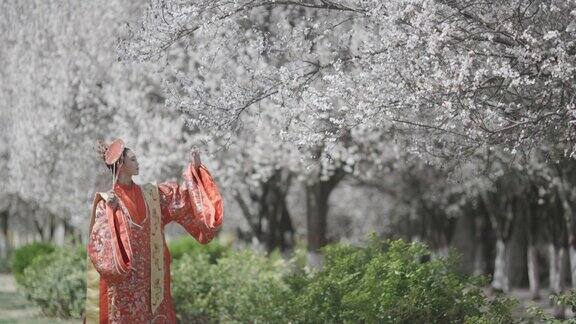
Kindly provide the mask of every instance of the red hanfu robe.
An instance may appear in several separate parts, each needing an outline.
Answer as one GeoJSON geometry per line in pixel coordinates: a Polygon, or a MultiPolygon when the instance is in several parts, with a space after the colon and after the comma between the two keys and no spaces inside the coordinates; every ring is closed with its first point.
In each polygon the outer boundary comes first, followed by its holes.
{"type": "Polygon", "coordinates": [[[120,207],[114,212],[106,205],[104,200],[96,201],[95,216],[91,227],[88,245],[88,256],[100,275],[99,323],[177,323],[170,288],[170,255],[164,239],[164,226],[173,221],[179,222],[200,244],[206,244],[212,240],[223,221],[223,205],[221,196],[217,186],[207,168],[203,164],[196,170],[189,164],[184,173],[184,182],[180,186],[175,182],[168,182],[158,185],[158,194],[161,218],[157,223],[160,228],[163,251],[163,287],[157,281],[155,287],[161,286],[163,294],[156,298],[154,310],[151,301],[151,244],[151,224],[155,224],[150,210],[155,210],[144,197],[142,187],[136,184],[128,185],[115,184],[114,191],[119,199],[120,207]]]}

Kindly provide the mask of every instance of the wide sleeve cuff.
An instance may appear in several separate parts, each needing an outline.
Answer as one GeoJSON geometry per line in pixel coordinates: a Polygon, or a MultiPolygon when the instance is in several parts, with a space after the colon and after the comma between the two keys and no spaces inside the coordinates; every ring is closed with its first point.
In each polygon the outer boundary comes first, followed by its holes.
{"type": "Polygon", "coordinates": [[[170,220],[175,221],[184,227],[188,233],[192,235],[196,240],[202,244],[206,244],[212,240],[223,223],[223,203],[219,188],[213,178],[206,166],[203,164],[196,170],[191,163],[186,168],[183,174],[184,179],[183,184],[179,186],[174,182],[167,183],[160,185],[161,201],[163,205],[163,212],[169,215],[170,220]]]}
{"type": "Polygon", "coordinates": [[[105,280],[118,280],[125,277],[130,270],[130,266],[132,257],[132,252],[128,242],[128,225],[120,210],[113,211],[103,200],[97,204],[94,223],[90,231],[88,246],[88,253],[90,258],[96,269],[105,280]]]}

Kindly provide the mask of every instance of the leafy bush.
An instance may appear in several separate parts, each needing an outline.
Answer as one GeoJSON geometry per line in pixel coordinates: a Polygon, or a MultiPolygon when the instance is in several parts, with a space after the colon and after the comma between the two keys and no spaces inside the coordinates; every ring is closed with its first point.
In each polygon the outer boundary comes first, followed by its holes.
{"type": "Polygon", "coordinates": [[[182,323],[208,323],[225,322],[229,323],[268,322],[285,322],[284,307],[285,295],[289,293],[287,285],[283,282],[282,277],[285,269],[283,260],[276,254],[269,258],[247,250],[235,253],[231,253],[224,257],[218,259],[216,263],[211,263],[208,254],[185,254],[173,264],[173,278],[172,293],[176,311],[182,323]]]}
{"type": "Polygon", "coordinates": [[[372,237],[365,248],[357,248],[336,244],[325,248],[325,265],[322,270],[309,277],[301,279],[297,286],[293,286],[295,293],[294,316],[297,322],[380,323],[460,323],[464,322],[479,323],[487,320],[491,323],[512,323],[510,312],[511,304],[497,300],[489,302],[480,287],[483,282],[478,278],[469,279],[458,273],[456,260],[453,254],[448,258],[429,260],[430,251],[422,244],[416,243],[409,244],[402,241],[380,241],[372,237]]]}
{"type": "Polygon", "coordinates": [[[294,301],[292,317],[295,322],[336,323],[354,323],[358,322],[377,323],[512,323],[511,309],[515,302],[508,300],[498,300],[488,301],[480,288],[486,281],[480,277],[468,278],[458,273],[456,259],[453,253],[449,258],[428,260],[429,252],[424,244],[416,243],[409,244],[402,241],[380,241],[373,237],[365,248],[356,248],[337,244],[325,248],[325,264],[322,270],[310,276],[297,278],[291,286],[293,291],[294,301]]]}
{"type": "MultiPolygon", "coordinates": [[[[528,315],[525,319],[525,322],[530,323],[564,324],[571,324],[576,323],[576,319],[559,319],[548,313],[544,309],[534,303],[533,305],[528,307],[528,315]]],[[[576,289],[571,289],[565,292],[564,292],[559,295],[551,295],[549,298],[553,305],[567,309],[569,309],[574,313],[576,313],[576,289]]]]}
{"type": "Polygon", "coordinates": [[[179,259],[185,254],[207,254],[209,257],[210,263],[215,263],[217,259],[222,256],[230,250],[229,246],[221,244],[218,240],[214,240],[207,244],[203,245],[194,240],[190,235],[185,235],[168,243],[168,246],[173,260],[174,259],[179,259]]]}
{"type": "MultiPolygon", "coordinates": [[[[425,245],[418,243],[409,244],[402,241],[380,241],[373,236],[365,247],[355,247],[339,244],[327,246],[324,250],[325,260],[323,269],[316,271],[306,271],[302,267],[303,253],[298,253],[291,261],[284,261],[277,252],[268,257],[247,250],[231,253],[230,248],[216,244],[203,246],[188,238],[172,242],[171,249],[175,256],[172,266],[172,295],[178,318],[185,323],[214,323],[219,322],[236,323],[253,322],[332,323],[514,323],[510,310],[516,303],[507,299],[488,300],[480,288],[487,283],[485,278],[461,276],[457,270],[456,258],[452,253],[448,258],[430,259],[428,250],[425,245]]],[[[28,298],[37,303],[48,316],[79,317],[84,309],[86,252],[83,246],[77,250],[59,249],[52,253],[38,256],[24,269],[22,286],[28,298]]],[[[574,296],[566,296],[565,300],[572,300],[574,296]]]]}
{"type": "Polygon", "coordinates": [[[49,254],[53,252],[55,248],[52,244],[48,243],[37,242],[20,247],[13,252],[11,265],[14,276],[17,283],[22,284],[23,280],[23,272],[31,263],[37,256],[49,254]]]}
{"type": "Polygon", "coordinates": [[[22,287],[27,298],[39,305],[44,313],[49,316],[55,316],[63,318],[79,318],[84,310],[86,286],[86,251],[85,247],[80,247],[76,248],[59,248],[52,253],[38,256],[32,262],[24,271],[22,287]]]}
{"type": "Polygon", "coordinates": [[[486,278],[462,276],[457,272],[456,258],[452,253],[449,258],[430,260],[426,246],[418,243],[409,244],[402,241],[379,241],[373,236],[368,245],[360,248],[337,244],[324,248],[325,264],[320,271],[308,272],[295,269],[290,263],[298,264],[297,260],[287,263],[276,255],[269,259],[248,251],[227,254],[212,264],[207,256],[202,254],[185,255],[173,265],[173,292],[175,307],[183,322],[281,322],[308,323],[513,323],[511,309],[516,302],[506,299],[487,300],[481,288],[486,282],[486,278]]]}

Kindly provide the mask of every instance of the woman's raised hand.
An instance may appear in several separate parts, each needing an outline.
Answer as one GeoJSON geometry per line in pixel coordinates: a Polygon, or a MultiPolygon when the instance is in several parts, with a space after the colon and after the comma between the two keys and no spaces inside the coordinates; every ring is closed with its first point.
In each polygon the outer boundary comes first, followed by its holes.
{"type": "Polygon", "coordinates": [[[193,165],[195,169],[198,169],[200,167],[201,163],[200,154],[200,150],[198,147],[194,147],[190,152],[190,160],[193,165]]]}

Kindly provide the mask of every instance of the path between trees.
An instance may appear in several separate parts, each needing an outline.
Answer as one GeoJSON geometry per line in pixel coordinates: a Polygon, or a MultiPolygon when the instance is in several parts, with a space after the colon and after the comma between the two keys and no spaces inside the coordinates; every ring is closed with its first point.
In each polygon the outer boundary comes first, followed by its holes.
{"type": "Polygon", "coordinates": [[[0,324],[14,323],[31,324],[45,324],[68,323],[80,323],[80,320],[64,320],[48,318],[41,315],[40,308],[28,301],[17,291],[13,276],[10,274],[0,273],[0,324]]]}

